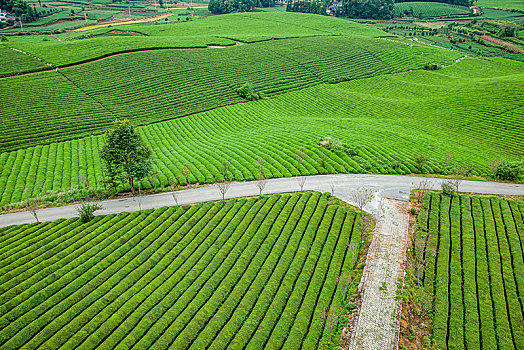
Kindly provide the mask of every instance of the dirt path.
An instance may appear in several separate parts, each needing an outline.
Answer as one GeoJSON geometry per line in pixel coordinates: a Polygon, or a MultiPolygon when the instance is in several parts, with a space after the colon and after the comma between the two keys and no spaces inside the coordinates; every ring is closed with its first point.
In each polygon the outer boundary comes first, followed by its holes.
{"type": "Polygon", "coordinates": [[[82,27],[74,30],[72,31],[77,32],[81,32],[95,29],[104,28],[110,26],[133,24],[152,22],[154,21],[161,20],[170,16],[175,15],[172,13],[167,13],[160,15],[146,18],[135,20],[124,21],[116,22],[112,22],[82,27]]]}
{"type": "Polygon", "coordinates": [[[363,289],[362,304],[355,333],[350,346],[350,350],[366,350],[376,349],[387,350],[395,348],[398,301],[396,299],[398,282],[404,272],[404,260],[406,251],[409,216],[408,210],[410,206],[408,202],[385,198],[381,201],[379,218],[371,247],[367,257],[366,272],[363,278],[363,289]]]}

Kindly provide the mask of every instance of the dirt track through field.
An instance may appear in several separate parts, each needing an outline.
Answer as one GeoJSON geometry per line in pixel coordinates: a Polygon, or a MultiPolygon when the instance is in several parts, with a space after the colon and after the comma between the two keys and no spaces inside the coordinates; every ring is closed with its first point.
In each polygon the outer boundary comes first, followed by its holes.
{"type": "Polygon", "coordinates": [[[378,221],[366,263],[366,271],[363,277],[363,286],[362,305],[359,313],[357,327],[350,346],[351,350],[363,349],[367,350],[376,349],[386,350],[395,349],[398,300],[396,300],[398,280],[404,275],[404,262],[406,251],[409,217],[409,202],[385,198],[381,201],[378,221]]]}
{"type": "Polygon", "coordinates": [[[161,20],[170,16],[175,15],[172,13],[167,13],[161,15],[135,20],[116,22],[111,22],[89,26],[84,27],[73,30],[75,32],[81,32],[95,29],[104,28],[110,26],[124,25],[131,24],[135,24],[153,22],[159,20],[161,20]]]}

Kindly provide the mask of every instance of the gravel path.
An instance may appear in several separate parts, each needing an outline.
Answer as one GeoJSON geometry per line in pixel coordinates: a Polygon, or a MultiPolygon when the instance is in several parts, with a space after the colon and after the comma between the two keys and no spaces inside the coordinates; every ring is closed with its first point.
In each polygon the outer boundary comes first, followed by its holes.
{"type": "Polygon", "coordinates": [[[366,266],[366,273],[364,277],[362,301],[356,332],[353,337],[350,350],[373,349],[389,350],[395,348],[397,311],[398,305],[396,298],[398,281],[404,273],[404,267],[403,263],[406,251],[409,217],[409,206],[408,202],[390,199],[382,199],[380,206],[380,213],[368,258],[366,266]]]}

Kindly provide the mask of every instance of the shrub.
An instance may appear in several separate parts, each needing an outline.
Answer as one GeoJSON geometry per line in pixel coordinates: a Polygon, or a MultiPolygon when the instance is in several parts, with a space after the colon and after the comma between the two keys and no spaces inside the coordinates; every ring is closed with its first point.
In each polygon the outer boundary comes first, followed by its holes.
{"type": "Polygon", "coordinates": [[[331,151],[341,151],[346,153],[351,156],[356,156],[359,154],[359,150],[357,146],[352,146],[340,140],[333,138],[329,137],[325,137],[317,140],[317,145],[318,145],[331,151]]]}
{"type": "Polygon", "coordinates": [[[504,161],[498,165],[494,172],[495,178],[502,180],[509,181],[516,181],[522,178],[524,171],[524,161],[516,161],[512,162],[508,161],[504,161]]]}
{"type": "Polygon", "coordinates": [[[445,181],[444,183],[443,181],[441,185],[442,191],[445,195],[453,195],[455,192],[454,186],[448,181],[445,181]]]}
{"type": "Polygon", "coordinates": [[[437,70],[441,68],[440,65],[432,63],[426,63],[423,67],[424,70],[430,70],[432,71],[437,70]]]}
{"type": "Polygon", "coordinates": [[[246,83],[236,90],[236,93],[241,97],[246,99],[250,101],[253,101],[258,100],[262,98],[262,94],[256,92],[253,88],[251,84],[252,83],[246,83]]]}
{"type": "Polygon", "coordinates": [[[416,215],[417,213],[417,209],[413,207],[410,209],[410,211],[412,215],[416,215]]]}
{"type": "Polygon", "coordinates": [[[429,157],[423,154],[415,154],[413,157],[413,161],[414,161],[417,167],[421,174],[423,172],[423,168],[425,164],[429,161],[429,157]]]}
{"type": "Polygon", "coordinates": [[[102,210],[103,208],[102,204],[96,203],[82,203],[77,207],[77,211],[79,215],[81,223],[86,223],[90,221],[95,218],[94,212],[98,210],[102,210]]]}

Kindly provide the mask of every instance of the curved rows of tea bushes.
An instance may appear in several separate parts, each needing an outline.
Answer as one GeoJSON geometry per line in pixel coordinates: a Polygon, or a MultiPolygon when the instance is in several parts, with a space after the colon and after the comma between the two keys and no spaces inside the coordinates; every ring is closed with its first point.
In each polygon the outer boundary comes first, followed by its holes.
{"type": "Polygon", "coordinates": [[[424,285],[433,294],[435,308],[433,334],[437,348],[460,349],[496,348],[501,349],[521,349],[524,345],[523,303],[524,299],[524,266],[522,241],[524,232],[524,206],[521,202],[496,198],[468,196],[446,196],[432,193],[427,199],[423,211],[428,214],[429,241],[427,248],[429,263],[425,274],[424,285]]]}
{"type": "Polygon", "coordinates": [[[450,64],[459,54],[449,51],[432,48],[413,47],[378,39],[355,37],[322,37],[279,40],[219,49],[159,50],[119,55],[78,66],[25,76],[0,79],[0,89],[9,103],[4,106],[1,124],[5,131],[0,136],[0,151],[11,150],[99,133],[116,118],[127,118],[138,124],[146,124],[176,118],[226,105],[245,101],[234,92],[246,82],[250,82],[256,92],[270,96],[323,83],[354,79],[421,68],[429,61],[450,64]]]}
{"type": "Polygon", "coordinates": [[[0,271],[0,348],[7,349],[23,348],[74,349],[112,348],[159,349],[174,348],[181,349],[268,348],[316,348],[326,334],[320,325],[321,311],[336,301],[337,277],[344,271],[352,271],[354,260],[349,258],[348,242],[358,244],[359,217],[352,210],[333,204],[328,195],[308,192],[247,199],[241,199],[97,217],[84,225],[77,219],[61,220],[50,223],[19,226],[0,229],[0,254],[4,262],[0,271]]]}
{"type": "Polygon", "coordinates": [[[234,45],[235,41],[246,42],[256,42],[275,39],[333,35],[356,35],[364,37],[377,37],[385,34],[372,26],[359,24],[345,20],[328,16],[319,16],[308,14],[270,12],[272,13],[254,12],[216,16],[212,16],[189,22],[164,24],[160,22],[118,26],[119,30],[142,33],[144,36],[115,37],[97,36],[115,29],[110,27],[97,29],[91,33],[95,36],[88,39],[55,41],[18,41],[10,42],[9,46],[28,52],[55,66],[60,67],[81,62],[85,62],[104,57],[115,53],[132,51],[136,50],[170,48],[201,48],[213,45],[234,45]]]}
{"type": "Polygon", "coordinates": [[[408,16],[421,17],[436,17],[464,15],[469,15],[473,13],[472,10],[465,6],[461,6],[435,2],[402,2],[394,4],[395,14],[396,16],[400,17],[404,16],[406,11],[409,13],[408,16]]]}
{"type": "MultiPolygon", "coordinates": [[[[224,107],[196,115],[138,128],[153,152],[155,174],[142,182],[142,188],[169,186],[175,178],[182,184],[188,184],[182,170],[187,164],[192,166],[189,183],[213,183],[223,180],[220,169],[224,161],[231,162],[231,180],[254,180],[258,174],[257,158],[263,155],[266,159],[263,170],[267,177],[286,177],[300,175],[336,173],[369,173],[398,174],[421,173],[413,157],[421,153],[429,158],[421,171],[436,174],[452,173],[455,168],[469,169],[475,174],[489,174],[489,161],[504,159],[519,159],[524,148],[522,117],[522,76],[518,67],[480,60],[468,59],[436,72],[420,71],[356,80],[344,83],[318,86],[264,100],[224,107]],[[317,145],[317,140],[330,136],[358,148],[356,156],[341,151],[330,151],[317,145]],[[304,148],[306,156],[299,170],[294,153],[304,148]],[[476,77],[473,72],[485,72],[485,78],[476,77]],[[451,157],[447,169],[445,165],[448,152],[451,157]]],[[[63,191],[80,187],[103,188],[104,175],[98,151],[103,146],[103,137],[96,136],[76,140],[29,148],[0,154],[0,204],[16,203],[25,198],[24,190],[32,196],[39,194],[41,184],[44,191],[63,191]]]]}

